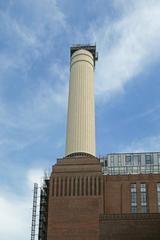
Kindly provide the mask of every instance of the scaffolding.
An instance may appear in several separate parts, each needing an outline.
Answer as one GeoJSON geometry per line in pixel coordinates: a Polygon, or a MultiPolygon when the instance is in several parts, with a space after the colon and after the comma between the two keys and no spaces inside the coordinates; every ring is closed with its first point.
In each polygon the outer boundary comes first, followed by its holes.
{"type": "Polygon", "coordinates": [[[48,202],[49,186],[49,180],[46,176],[43,183],[43,186],[41,187],[40,198],[40,202],[39,219],[39,229],[38,240],[47,240],[47,232],[48,216],[48,202]]]}
{"type": "Polygon", "coordinates": [[[36,225],[37,209],[37,200],[38,188],[38,184],[36,183],[34,183],[34,187],[33,198],[33,203],[32,214],[32,218],[31,233],[31,240],[35,240],[36,225]]]}

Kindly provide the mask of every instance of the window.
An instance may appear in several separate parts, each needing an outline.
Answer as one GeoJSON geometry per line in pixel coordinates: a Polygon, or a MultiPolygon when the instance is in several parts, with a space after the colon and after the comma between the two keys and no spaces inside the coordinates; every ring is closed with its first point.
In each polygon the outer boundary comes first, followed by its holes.
{"type": "Polygon", "coordinates": [[[108,165],[108,161],[106,159],[105,161],[105,167],[109,166],[108,165]]]}
{"type": "Polygon", "coordinates": [[[131,165],[131,156],[129,155],[127,156],[125,156],[125,161],[126,165],[131,165]]]}
{"type": "Polygon", "coordinates": [[[153,164],[153,160],[151,155],[145,155],[145,163],[148,164],[153,164]]]}
{"type": "Polygon", "coordinates": [[[160,214],[160,183],[157,183],[157,203],[158,211],[160,214]]]}
{"type": "Polygon", "coordinates": [[[131,213],[136,213],[137,211],[137,194],[136,183],[132,183],[130,188],[131,194],[131,213]]]}
{"type": "Polygon", "coordinates": [[[134,155],[133,159],[134,157],[134,165],[141,165],[141,155],[134,155]]]}
{"type": "Polygon", "coordinates": [[[141,212],[143,213],[147,213],[148,210],[147,205],[147,195],[146,184],[145,183],[141,183],[140,189],[141,195],[141,212]]]}
{"type": "Polygon", "coordinates": [[[137,206],[131,206],[131,213],[137,213],[137,206]]]}
{"type": "Polygon", "coordinates": [[[141,212],[143,213],[147,213],[147,206],[141,206],[141,212]]]}
{"type": "Polygon", "coordinates": [[[113,166],[114,166],[114,156],[111,156],[110,159],[110,165],[113,166]]]}

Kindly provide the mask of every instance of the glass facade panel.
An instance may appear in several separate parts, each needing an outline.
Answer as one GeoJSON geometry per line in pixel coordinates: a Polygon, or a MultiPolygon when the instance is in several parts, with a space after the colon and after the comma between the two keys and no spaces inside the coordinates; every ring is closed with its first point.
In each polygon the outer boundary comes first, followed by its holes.
{"type": "Polygon", "coordinates": [[[131,165],[132,161],[131,160],[131,155],[127,155],[129,156],[125,156],[125,161],[126,165],[131,165]]]}
{"type": "Polygon", "coordinates": [[[131,213],[137,213],[137,206],[131,206],[131,213]]]}
{"type": "Polygon", "coordinates": [[[110,165],[112,166],[116,165],[114,163],[114,156],[111,156],[110,159],[110,165]]]}
{"type": "Polygon", "coordinates": [[[134,155],[133,158],[134,165],[140,165],[141,163],[141,155],[134,155]]]}
{"type": "Polygon", "coordinates": [[[136,183],[132,183],[131,186],[131,192],[136,192],[136,183]]]}
{"type": "Polygon", "coordinates": [[[142,206],[141,209],[142,214],[143,213],[147,213],[147,206],[142,206]]]}
{"type": "Polygon", "coordinates": [[[141,185],[141,192],[146,192],[146,185],[147,184],[143,183],[141,185]]]}
{"type": "Polygon", "coordinates": [[[131,195],[131,213],[136,213],[137,211],[137,193],[136,184],[134,183],[132,183],[130,187],[131,195]]]}
{"type": "Polygon", "coordinates": [[[151,155],[150,154],[146,154],[148,155],[145,155],[145,163],[148,164],[153,164],[153,159],[151,155]]]}
{"type": "Polygon", "coordinates": [[[158,211],[160,214],[160,183],[157,183],[157,203],[158,211]]]}
{"type": "Polygon", "coordinates": [[[107,156],[100,158],[100,162],[102,163],[103,161],[102,167],[103,165],[103,171],[105,175],[121,175],[138,174],[142,173],[143,174],[149,174],[151,173],[156,174],[160,173],[160,152],[154,153],[155,152],[151,153],[126,153],[112,154],[108,154],[107,156]]]}
{"type": "Polygon", "coordinates": [[[146,184],[145,183],[141,183],[140,187],[141,197],[141,212],[143,213],[147,213],[148,212],[147,205],[147,193],[146,184]]]}

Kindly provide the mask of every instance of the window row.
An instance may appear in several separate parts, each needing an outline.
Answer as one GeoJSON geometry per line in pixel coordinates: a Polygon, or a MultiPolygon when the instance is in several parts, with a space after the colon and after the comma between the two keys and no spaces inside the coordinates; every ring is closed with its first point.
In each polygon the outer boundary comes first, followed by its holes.
{"type": "MultiPolygon", "coordinates": [[[[128,165],[132,165],[134,164],[141,165],[141,155],[137,155],[139,154],[135,155],[131,155],[133,156],[129,155],[126,155],[125,158],[125,164],[128,165]]],[[[154,162],[153,156],[150,154],[146,154],[145,157],[145,162],[146,166],[148,164],[153,164],[154,162]]],[[[160,160],[160,158],[157,159],[160,160]]]]}
{"type": "MultiPolygon", "coordinates": [[[[148,211],[148,201],[147,188],[146,183],[141,183],[140,186],[140,199],[141,209],[141,213],[147,213],[148,211]]],[[[136,183],[132,183],[130,187],[131,197],[131,213],[137,213],[137,188],[136,183]]],[[[157,183],[157,204],[158,212],[160,212],[160,183],[157,183]]]]}
{"type": "Polygon", "coordinates": [[[107,156],[106,158],[101,158],[100,160],[103,166],[103,167],[118,166],[136,166],[153,165],[153,164],[157,166],[160,165],[160,154],[155,155],[153,154],[145,153],[147,154],[140,154],[136,153],[138,154],[125,154],[125,158],[123,154],[107,156]]]}
{"type": "Polygon", "coordinates": [[[82,177],[57,177],[53,179],[52,186],[52,196],[58,197],[63,196],[96,196],[101,195],[102,185],[101,177],[89,176],[86,176],[82,177]]]}

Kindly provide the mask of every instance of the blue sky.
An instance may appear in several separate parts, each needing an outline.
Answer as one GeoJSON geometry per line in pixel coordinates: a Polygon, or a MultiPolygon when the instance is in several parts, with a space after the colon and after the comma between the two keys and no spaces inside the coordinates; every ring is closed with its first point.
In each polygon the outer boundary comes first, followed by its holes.
{"type": "Polygon", "coordinates": [[[160,103],[159,99],[160,87],[160,2],[156,0],[97,0],[77,1],[71,0],[67,1],[61,0],[0,0],[0,189],[0,210],[1,214],[0,227],[0,235],[3,240],[12,240],[28,239],[30,233],[33,181],[40,181],[44,170],[49,171],[57,158],[64,156],[66,125],[67,102],[69,75],[69,49],[72,44],[79,43],[96,43],[99,54],[99,59],[96,65],[95,77],[97,156],[113,152],[140,151],[160,151],[160,103]]]}

